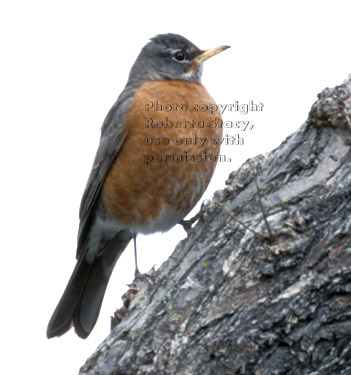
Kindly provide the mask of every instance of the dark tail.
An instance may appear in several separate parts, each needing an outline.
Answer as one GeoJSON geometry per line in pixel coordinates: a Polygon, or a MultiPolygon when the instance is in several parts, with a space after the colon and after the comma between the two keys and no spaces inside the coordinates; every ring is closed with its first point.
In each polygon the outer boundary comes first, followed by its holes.
{"type": "Polygon", "coordinates": [[[85,261],[85,257],[82,256],[78,261],[66,288],[50,320],[47,330],[47,337],[51,338],[56,336],[60,336],[69,330],[73,325],[78,336],[84,339],[88,337],[95,325],[99,314],[102,302],[111,274],[118,259],[131,239],[130,231],[126,232],[121,232],[107,245],[105,250],[101,256],[95,259],[94,263],[90,264],[85,261]]]}

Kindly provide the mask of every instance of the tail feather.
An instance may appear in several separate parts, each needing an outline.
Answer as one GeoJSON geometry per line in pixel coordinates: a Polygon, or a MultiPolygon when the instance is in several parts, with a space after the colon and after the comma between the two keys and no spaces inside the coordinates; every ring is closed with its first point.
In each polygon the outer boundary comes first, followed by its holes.
{"type": "Polygon", "coordinates": [[[69,330],[73,325],[78,336],[82,338],[88,337],[95,325],[98,317],[103,299],[111,274],[118,259],[131,239],[130,231],[126,232],[120,232],[106,247],[103,254],[96,259],[94,263],[90,264],[85,261],[85,257],[81,257],[78,261],[66,288],[50,320],[47,330],[47,337],[51,338],[56,336],[60,336],[69,330]]]}

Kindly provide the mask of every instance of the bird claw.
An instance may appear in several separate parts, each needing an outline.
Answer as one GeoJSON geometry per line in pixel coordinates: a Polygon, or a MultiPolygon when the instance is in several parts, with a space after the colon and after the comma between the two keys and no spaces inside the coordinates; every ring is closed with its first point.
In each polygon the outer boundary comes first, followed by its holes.
{"type": "Polygon", "coordinates": [[[183,228],[186,232],[187,234],[187,236],[192,228],[192,226],[200,217],[200,213],[197,213],[195,216],[188,220],[181,220],[179,223],[183,228]]]}

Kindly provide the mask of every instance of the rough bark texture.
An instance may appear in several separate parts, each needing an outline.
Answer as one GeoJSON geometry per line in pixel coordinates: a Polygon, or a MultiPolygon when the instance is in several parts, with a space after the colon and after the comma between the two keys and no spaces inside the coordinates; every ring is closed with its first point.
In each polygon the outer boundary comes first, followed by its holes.
{"type": "Polygon", "coordinates": [[[153,282],[140,282],[136,287],[138,293],[130,303],[127,314],[81,369],[80,374],[128,375],[137,374],[218,375],[225,374],[284,375],[351,375],[351,134],[350,130],[351,108],[351,80],[338,87],[324,90],[312,108],[306,123],[271,153],[248,160],[240,169],[229,176],[225,189],[216,193],[214,200],[205,202],[201,209],[201,218],[190,231],[187,239],[179,243],[171,257],[153,275],[153,282]],[[264,208],[273,236],[265,238],[248,230],[235,219],[233,215],[257,232],[267,234],[253,177],[255,170],[264,208]]]}

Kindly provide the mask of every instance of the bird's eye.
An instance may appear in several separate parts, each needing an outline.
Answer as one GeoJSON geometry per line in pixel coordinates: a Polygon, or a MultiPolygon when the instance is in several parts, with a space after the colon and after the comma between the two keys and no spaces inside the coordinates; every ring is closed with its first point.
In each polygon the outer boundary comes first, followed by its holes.
{"type": "Polygon", "coordinates": [[[174,53],[174,58],[178,61],[183,61],[185,58],[185,53],[182,51],[178,51],[174,53]]]}

